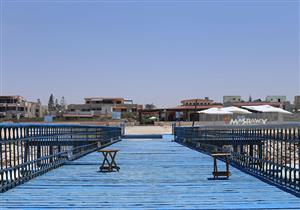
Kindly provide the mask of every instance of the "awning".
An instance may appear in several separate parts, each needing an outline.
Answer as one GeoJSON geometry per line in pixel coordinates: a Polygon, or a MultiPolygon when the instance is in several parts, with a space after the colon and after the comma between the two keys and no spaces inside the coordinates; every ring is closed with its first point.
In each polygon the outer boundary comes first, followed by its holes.
{"type": "Polygon", "coordinates": [[[229,107],[222,108],[223,110],[231,112],[234,114],[249,114],[253,113],[249,111],[248,110],[233,106],[229,107]]]}
{"type": "Polygon", "coordinates": [[[208,114],[223,115],[230,115],[234,113],[224,110],[222,109],[224,108],[209,108],[211,109],[202,110],[204,111],[200,111],[197,113],[208,114]]]}
{"type": "Polygon", "coordinates": [[[259,106],[241,106],[244,108],[258,112],[265,113],[279,113],[288,114],[292,114],[292,113],[285,110],[281,108],[274,107],[269,105],[261,105],[259,106]]]}

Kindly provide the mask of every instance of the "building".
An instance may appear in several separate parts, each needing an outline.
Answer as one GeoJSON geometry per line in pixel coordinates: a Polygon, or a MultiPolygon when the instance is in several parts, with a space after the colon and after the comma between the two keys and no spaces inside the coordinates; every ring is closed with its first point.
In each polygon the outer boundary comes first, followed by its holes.
{"type": "Polygon", "coordinates": [[[300,110],[300,96],[295,96],[294,99],[294,106],[295,112],[299,112],[300,110]]]}
{"type": "Polygon", "coordinates": [[[202,106],[211,105],[213,102],[213,100],[209,100],[208,96],[207,98],[206,96],[205,99],[200,99],[202,98],[196,99],[192,99],[182,100],[181,102],[181,106],[202,106]]]}
{"type": "Polygon", "coordinates": [[[231,106],[232,104],[233,103],[237,103],[242,101],[241,96],[223,96],[223,102],[224,106],[231,106]]]}
{"type": "Polygon", "coordinates": [[[41,103],[37,102],[30,102],[25,99],[21,96],[0,96],[0,117],[3,117],[11,119],[12,118],[38,118],[43,117],[43,112],[41,103]]]}
{"type": "Polygon", "coordinates": [[[276,107],[282,108],[288,111],[292,111],[292,107],[289,101],[287,101],[286,96],[275,96],[270,95],[265,98],[265,101],[261,100],[262,99],[251,100],[251,96],[249,97],[249,101],[246,102],[242,100],[240,96],[224,96],[223,99],[224,105],[225,107],[230,106],[242,107],[243,106],[251,106],[266,105],[270,105],[276,107]]]}
{"type": "Polygon", "coordinates": [[[89,97],[84,99],[86,103],[82,104],[72,104],[68,105],[68,107],[67,111],[63,116],[67,118],[90,118],[97,117],[112,118],[113,114],[113,112],[120,112],[123,117],[137,115],[138,110],[142,108],[143,107],[137,104],[134,104],[132,100],[126,100],[123,98],[118,98],[96,97],[89,97]]]}
{"type": "Polygon", "coordinates": [[[153,116],[157,117],[160,121],[178,121],[176,120],[186,121],[199,120],[199,116],[198,111],[200,111],[211,108],[216,107],[222,107],[224,106],[220,103],[216,103],[212,100],[210,100],[207,96],[206,98],[190,99],[183,100],[181,101],[181,105],[174,107],[164,108],[146,109],[140,110],[140,122],[144,118],[148,117],[153,116]]]}
{"type": "Polygon", "coordinates": [[[286,96],[267,96],[265,100],[267,102],[275,102],[282,103],[286,102],[286,96]]]}
{"type": "Polygon", "coordinates": [[[203,100],[202,98],[192,99],[182,100],[180,105],[176,107],[166,109],[166,116],[168,121],[182,120],[185,121],[198,120],[199,116],[198,111],[200,111],[211,108],[216,107],[216,108],[221,107],[224,105],[220,103],[216,103],[212,100],[211,100],[207,97],[206,96],[203,100]]]}

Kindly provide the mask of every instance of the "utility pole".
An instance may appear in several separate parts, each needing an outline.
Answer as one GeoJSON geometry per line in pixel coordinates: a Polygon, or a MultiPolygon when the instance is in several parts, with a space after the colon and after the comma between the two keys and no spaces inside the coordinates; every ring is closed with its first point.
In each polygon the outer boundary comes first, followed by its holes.
{"type": "Polygon", "coordinates": [[[195,105],[194,114],[192,126],[194,127],[195,122],[195,118],[197,111],[197,101],[198,101],[196,98],[195,105]]]}

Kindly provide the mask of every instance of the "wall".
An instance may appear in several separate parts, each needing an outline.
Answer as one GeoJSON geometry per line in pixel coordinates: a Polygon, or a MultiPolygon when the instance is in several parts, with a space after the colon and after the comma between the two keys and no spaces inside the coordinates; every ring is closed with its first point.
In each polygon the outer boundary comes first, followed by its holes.
{"type": "MultiPolygon", "coordinates": [[[[254,113],[250,114],[244,115],[237,114],[224,116],[220,115],[221,116],[211,115],[200,115],[199,117],[199,121],[194,122],[196,125],[203,124],[210,124],[212,125],[225,124],[225,119],[228,123],[231,119],[236,119],[240,116],[245,116],[245,118],[255,119],[265,119],[269,120],[266,122],[273,122],[271,123],[282,122],[300,122],[300,113],[287,114],[269,113],[254,113]]],[[[179,121],[181,122],[176,121],[177,125],[180,123],[181,126],[191,126],[193,122],[189,121],[179,121]]],[[[171,124],[175,122],[168,122],[159,121],[155,122],[155,125],[161,125],[159,126],[166,125],[173,125],[171,124]]]]}

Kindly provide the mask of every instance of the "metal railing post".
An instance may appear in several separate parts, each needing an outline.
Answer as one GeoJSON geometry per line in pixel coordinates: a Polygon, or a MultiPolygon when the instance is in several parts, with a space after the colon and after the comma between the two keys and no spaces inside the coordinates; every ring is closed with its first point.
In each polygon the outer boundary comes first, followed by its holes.
{"type": "Polygon", "coordinates": [[[247,125],[197,126],[199,127],[174,127],[175,140],[192,147],[200,147],[208,152],[213,152],[215,147],[219,150],[224,150],[223,146],[227,146],[230,145],[232,154],[231,159],[231,163],[250,173],[264,177],[264,178],[281,186],[285,189],[300,194],[300,123],[290,123],[286,124],[247,125]]]}

